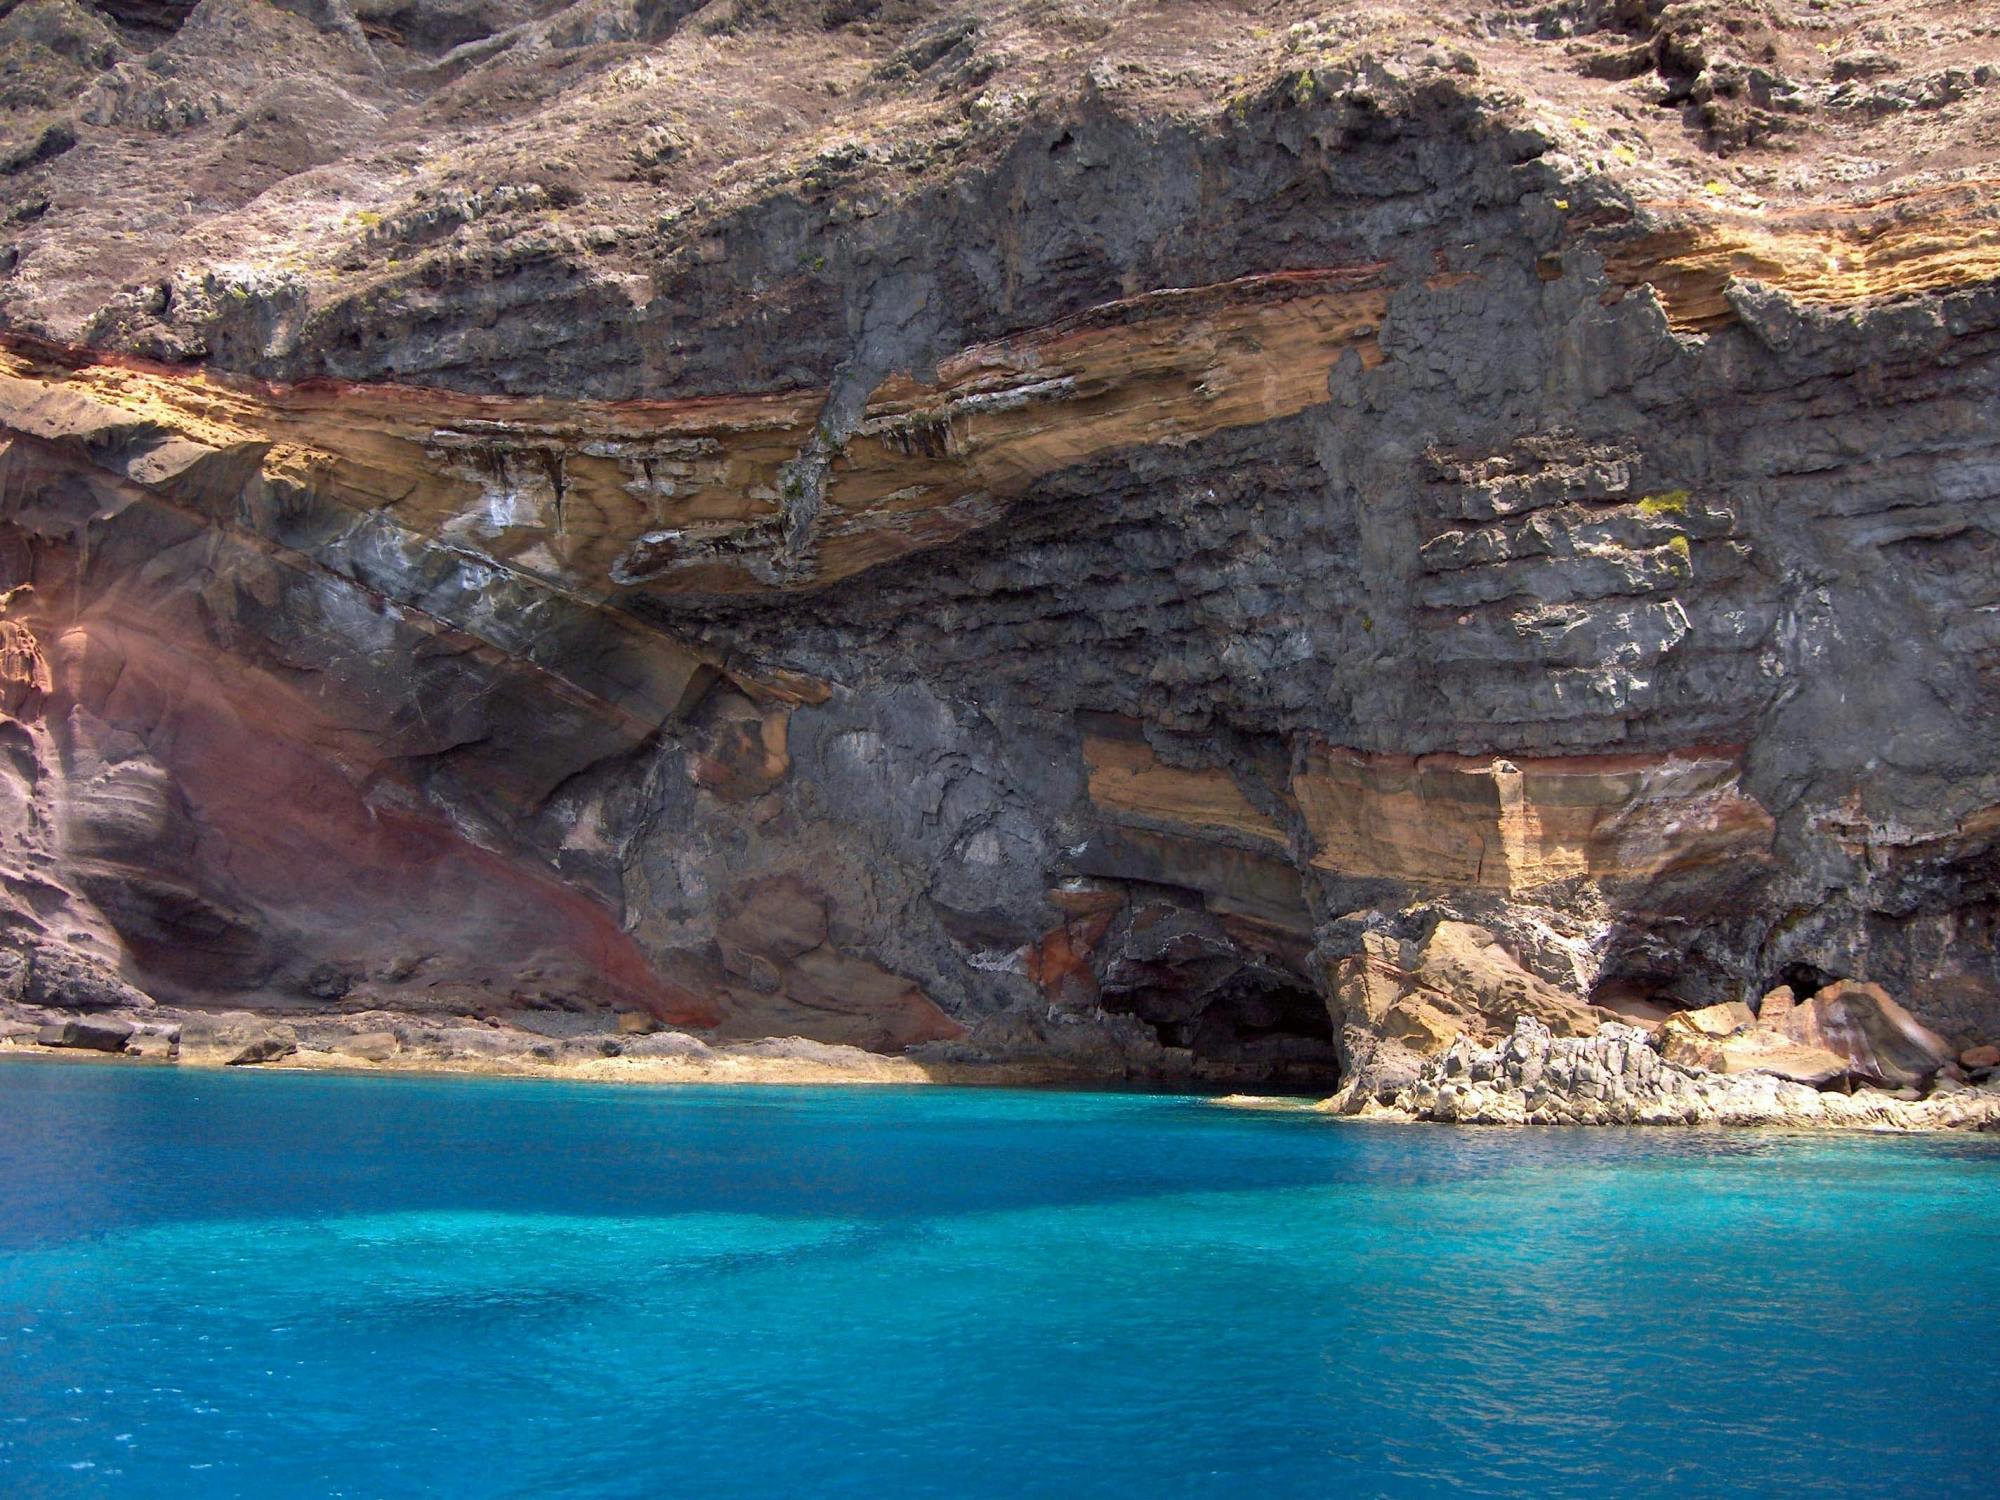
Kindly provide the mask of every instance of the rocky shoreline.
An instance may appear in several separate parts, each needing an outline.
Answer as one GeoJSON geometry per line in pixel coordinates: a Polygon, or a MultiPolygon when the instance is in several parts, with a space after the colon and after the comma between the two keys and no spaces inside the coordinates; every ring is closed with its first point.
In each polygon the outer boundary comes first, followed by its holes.
{"type": "MultiPolygon", "coordinates": [[[[11,1006],[0,1020],[0,1056],[190,1067],[255,1067],[274,1070],[539,1077],[644,1083],[821,1084],[910,1084],[961,1080],[911,1059],[793,1037],[714,1044],[677,1030],[635,1034],[606,1031],[557,1036],[472,1017],[441,1017],[377,1011],[356,1016],[276,1018],[247,1012],[203,1013],[167,1010],[83,1016],[68,1012],[11,1006]]],[[[988,1081],[1018,1081],[1010,1075],[988,1081]]]]}
{"type": "Polygon", "coordinates": [[[1927,1092],[1862,1084],[1835,1091],[1767,1072],[1724,1073],[1671,1061],[1643,1029],[1609,1022],[1592,1037],[1555,1037],[1543,1023],[1524,1015],[1507,1038],[1484,1048],[1461,1038],[1426,1066],[1414,1081],[1382,1098],[1349,1091],[1322,1104],[1323,1111],[1366,1118],[1490,1125],[1760,1126],[1914,1131],[2000,1129],[2000,1071],[1984,1070],[1976,1082],[1960,1070],[1939,1073],[1927,1092]]]}
{"type": "MultiPolygon", "coordinates": [[[[964,1047],[920,1049],[900,1057],[795,1037],[712,1043],[685,1032],[659,1029],[553,1035],[490,1019],[385,1012],[278,1019],[249,1012],[205,1013],[167,1009],[101,1015],[13,1005],[0,1015],[0,1057],[149,1066],[567,1079],[645,1085],[957,1085],[961,1086],[1142,1085],[1184,1088],[1199,1083],[1184,1070],[1137,1072],[1121,1078],[1048,1059],[969,1055],[964,1047]]],[[[1851,1072],[1829,1089],[1761,1070],[1730,1073],[1673,1059],[1682,1025],[1652,1033],[1640,1027],[1607,1022],[1592,1036],[1558,1036],[1534,1016],[1522,1015],[1509,1035],[1487,1046],[1461,1035],[1401,1085],[1362,1072],[1330,1099],[1229,1093],[1216,1101],[1228,1107],[1306,1112],[1361,1121],[1471,1125],[1751,1127],[1893,1131],[2000,1131],[2000,1067],[1945,1066],[1928,1079],[1928,1090],[1854,1082],[1851,1072]]]]}

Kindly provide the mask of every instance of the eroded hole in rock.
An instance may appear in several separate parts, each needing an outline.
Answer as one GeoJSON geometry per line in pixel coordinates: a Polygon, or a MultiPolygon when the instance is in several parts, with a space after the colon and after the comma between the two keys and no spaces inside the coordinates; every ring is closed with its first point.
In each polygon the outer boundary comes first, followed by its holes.
{"type": "Polygon", "coordinates": [[[1781,984],[1790,986],[1796,998],[1801,1001],[1809,998],[1832,982],[1837,977],[1814,965],[1802,962],[1789,964],[1783,967],[1771,984],[1764,987],[1767,991],[1781,984]]]}
{"type": "Polygon", "coordinates": [[[1334,1030],[1323,999],[1300,984],[1259,974],[1244,974],[1202,997],[1190,1015],[1185,996],[1143,990],[1126,997],[1132,1013],[1152,1027],[1162,1046],[1184,1048],[1193,1054],[1197,1070],[1215,1078],[1243,1078],[1333,1088],[1341,1066],[1334,1048],[1334,1030]]]}
{"type": "Polygon", "coordinates": [[[1339,1066],[1330,1013],[1299,966],[1300,956],[1207,909],[1199,894],[1171,886],[1143,887],[1108,934],[1099,971],[1100,1002],[1107,1011],[1134,1016],[1151,1028],[1161,1045],[1190,1053],[1196,1077],[1215,1082],[1278,1083],[1317,1087],[1334,1084],[1339,1066]]]}
{"type": "Polygon", "coordinates": [[[1189,1045],[1198,1061],[1241,1063],[1278,1081],[1334,1086],[1338,1064],[1330,1016],[1323,998],[1310,989],[1282,978],[1245,973],[1211,997],[1193,1029],[1189,1045]]]}
{"type": "Polygon", "coordinates": [[[411,0],[398,4],[376,0],[375,4],[355,6],[355,15],[364,33],[371,41],[386,42],[426,56],[441,56],[462,45],[484,40],[507,26],[527,19],[526,7],[493,10],[473,4],[437,4],[430,0],[411,0]]]}
{"type": "Polygon", "coordinates": [[[1107,998],[1107,1008],[1126,1011],[1151,1026],[1162,1045],[1191,1052],[1198,1073],[1214,1078],[1239,1078],[1330,1088],[1337,1083],[1338,1059],[1330,1017],[1324,1000],[1309,988],[1291,978],[1245,970],[1204,994],[1192,995],[1178,989],[1146,988],[1107,998]]]}
{"type": "Polygon", "coordinates": [[[199,0],[93,0],[91,7],[122,26],[144,34],[165,35],[177,32],[197,6],[199,0]]]}

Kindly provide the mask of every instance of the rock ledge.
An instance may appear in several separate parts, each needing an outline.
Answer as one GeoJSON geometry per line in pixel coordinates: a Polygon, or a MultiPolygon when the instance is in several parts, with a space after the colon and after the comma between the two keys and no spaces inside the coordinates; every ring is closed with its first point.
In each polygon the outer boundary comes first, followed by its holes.
{"type": "Polygon", "coordinates": [[[1592,1037],[1557,1037],[1538,1019],[1522,1015],[1508,1038],[1485,1048],[1461,1038],[1425,1065],[1413,1082],[1382,1099],[1352,1088],[1321,1106],[1329,1112],[1367,1117],[1494,1125],[1698,1125],[1825,1127],[1924,1130],[2000,1127],[2000,1084],[1970,1086],[1942,1076],[1929,1096],[1913,1099],[1870,1087],[1839,1094],[1766,1073],[1720,1074],[1672,1063],[1655,1051],[1646,1031],[1609,1022],[1592,1037]]]}

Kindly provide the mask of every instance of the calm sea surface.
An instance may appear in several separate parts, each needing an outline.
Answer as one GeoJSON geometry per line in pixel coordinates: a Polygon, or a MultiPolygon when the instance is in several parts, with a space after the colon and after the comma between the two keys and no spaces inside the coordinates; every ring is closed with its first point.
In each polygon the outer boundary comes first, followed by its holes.
{"type": "Polygon", "coordinates": [[[0,1494],[190,1496],[1473,1496],[2000,1495],[2000,1142],[1646,1132],[1415,1130],[1242,1113],[1179,1097],[944,1090],[648,1089],[532,1082],[202,1072],[0,1064],[0,1494]]]}

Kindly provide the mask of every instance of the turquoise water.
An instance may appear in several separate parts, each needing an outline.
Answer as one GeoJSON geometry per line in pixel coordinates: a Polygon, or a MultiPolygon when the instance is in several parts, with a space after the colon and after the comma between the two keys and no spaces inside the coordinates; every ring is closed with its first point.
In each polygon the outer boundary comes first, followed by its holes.
{"type": "Polygon", "coordinates": [[[533,1082],[194,1072],[20,1063],[0,1066],[0,1494],[26,1496],[1247,1496],[1994,1495],[2000,1476],[2000,1142],[1721,1134],[1407,1129],[1237,1113],[1178,1097],[934,1090],[643,1089],[533,1082]]]}

